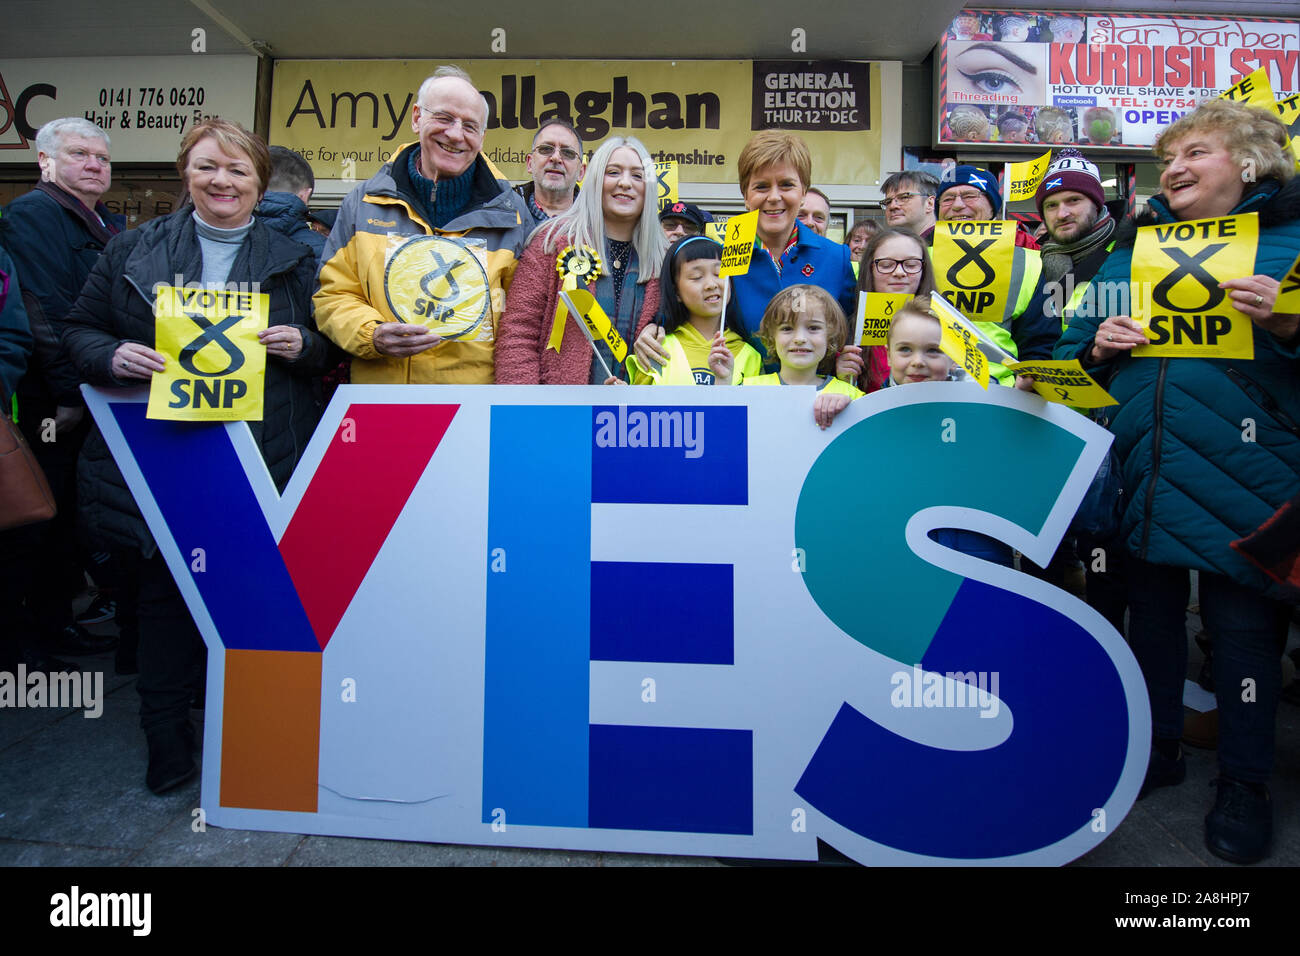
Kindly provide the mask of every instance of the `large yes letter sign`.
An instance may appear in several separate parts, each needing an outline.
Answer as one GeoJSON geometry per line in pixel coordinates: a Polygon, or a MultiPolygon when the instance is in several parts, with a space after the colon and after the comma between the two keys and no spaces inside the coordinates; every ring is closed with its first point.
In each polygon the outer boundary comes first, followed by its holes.
{"type": "Polygon", "coordinates": [[[886,390],[856,402],[824,433],[811,422],[812,390],[789,388],[585,388],[349,386],[338,391],[284,494],[277,495],[246,425],[159,422],[145,418],[144,393],[87,391],[88,400],[208,645],[209,656],[203,799],[209,822],[229,827],[476,844],[814,859],[818,835],[860,862],[1061,864],[1099,844],[1131,808],[1147,763],[1150,712],[1140,674],[1122,639],[1088,606],[1040,581],[949,548],[953,529],[990,535],[1046,565],[1109,445],[1109,435],[1076,413],[1015,390],[936,384],[886,390]]]}

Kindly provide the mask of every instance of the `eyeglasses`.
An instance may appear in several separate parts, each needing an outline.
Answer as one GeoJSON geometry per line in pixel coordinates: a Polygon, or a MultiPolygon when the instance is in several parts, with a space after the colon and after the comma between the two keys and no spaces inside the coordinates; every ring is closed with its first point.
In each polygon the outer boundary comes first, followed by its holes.
{"type": "MultiPolygon", "coordinates": [[[[534,147],[533,152],[544,158],[548,158],[557,152],[557,148],[549,144],[541,144],[534,147]]],[[[579,153],[575,150],[569,147],[559,147],[558,151],[563,160],[567,162],[572,162],[579,158],[579,153]]]]}
{"type": "Polygon", "coordinates": [[[948,190],[940,199],[940,206],[945,208],[949,207],[959,198],[964,205],[969,205],[978,201],[984,197],[984,193],[976,190],[970,190],[959,192],[952,190],[948,190]]]}
{"type": "Polygon", "coordinates": [[[878,202],[878,207],[883,210],[894,204],[905,204],[915,198],[923,198],[923,194],[910,192],[904,192],[902,193],[897,193],[878,202]]]}
{"type": "Polygon", "coordinates": [[[477,122],[464,120],[445,112],[424,112],[424,116],[428,117],[430,121],[451,130],[458,122],[466,136],[477,137],[482,133],[482,128],[477,122]]]}
{"type": "Polygon", "coordinates": [[[921,258],[894,259],[890,258],[873,259],[872,265],[876,272],[883,274],[893,273],[901,266],[905,274],[912,275],[919,273],[922,268],[923,262],[921,258]]]}

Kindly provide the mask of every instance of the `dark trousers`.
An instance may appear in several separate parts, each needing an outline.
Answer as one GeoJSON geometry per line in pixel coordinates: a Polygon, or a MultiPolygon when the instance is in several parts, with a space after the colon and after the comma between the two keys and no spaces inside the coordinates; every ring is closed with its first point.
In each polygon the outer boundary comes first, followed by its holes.
{"type": "Polygon", "coordinates": [[[188,724],[190,703],[197,688],[205,652],[202,640],[180,593],[161,555],[157,554],[140,562],[138,616],[139,627],[138,676],[137,687],[141,700],[140,721],[146,735],[188,724]]]}
{"type": "MultiPolygon", "coordinates": [[[[1219,712],[1219,760],[1221,773],[1247,782],[1266,783],[1273,767],[1275,721],[1281,681],[1280,659],[1287,633],[1288,608],[1221,576],[1202,571],[1199,575],[1199,599],[1202,619],[1214,642],[1213,669],[1219,712]]],[[[1181,738],[1184,718],[1182,700],[1188,660],[1186,613],[1190,591],[1189,570],[1130,560],[1129,641],[1145,678],[1151,702],[1154,735],[1166,738],[1181,738]]]]}

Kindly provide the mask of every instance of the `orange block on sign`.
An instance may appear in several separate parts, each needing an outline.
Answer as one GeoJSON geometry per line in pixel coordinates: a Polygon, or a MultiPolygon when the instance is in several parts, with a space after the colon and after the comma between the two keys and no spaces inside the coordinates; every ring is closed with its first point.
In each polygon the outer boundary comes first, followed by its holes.
{"type": "Polygon", "coordinates": [[[310,812],[317,811],[322,654],[313,652],[246,650],[227,650],[225,661],[220,806],[310,812]]]}

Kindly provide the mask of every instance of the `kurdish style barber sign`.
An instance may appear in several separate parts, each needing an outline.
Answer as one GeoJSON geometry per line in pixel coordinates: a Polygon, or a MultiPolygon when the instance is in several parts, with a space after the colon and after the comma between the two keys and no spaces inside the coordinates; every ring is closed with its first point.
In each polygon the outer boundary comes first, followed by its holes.
{"type": "Polygon", "coordinates": [[[926,532],[939,527],[971,528],[999,538],[1046,565],[1109,444],[1109,436],[1077,413],[1013,390],[938,383],[883,391],[853,404],[826,433],[811,422],[812,390],[351,386],[338,391],[286,492],[278,497],[245,424],[178,423],[146,419],[143,393],[86,393],[210,649],[202,799],[209,822],[228,827],[488,845],[814,859],[818,836],[859,861],[878,863],[1063,863],[1098,845],[1130,810],[1146,767],[1150,714],[1139,670],[1119,636],[1089,607],[1042,582],[939,546],[926,532]],[[987,471],[992,451],[1019,463],[1015,483],[987,471]]]}

